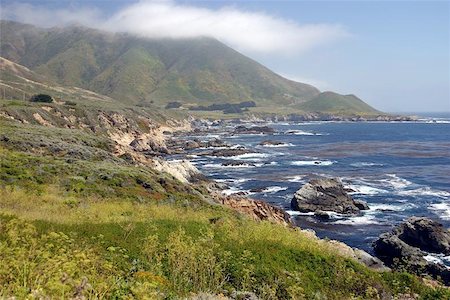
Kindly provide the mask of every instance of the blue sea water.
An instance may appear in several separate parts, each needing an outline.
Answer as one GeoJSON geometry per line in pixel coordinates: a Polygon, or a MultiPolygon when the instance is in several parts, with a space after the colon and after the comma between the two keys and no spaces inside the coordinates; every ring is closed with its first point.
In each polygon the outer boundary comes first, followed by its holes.
{"type": "Polygon", "coordinates": [[[241,167],[224,167],[220,164],[230,158],[196,157],[192,160],[202,172],[217,180],[227,183],[230,187],[225,193],[247,191],[252,198],[263,200],[281,207],[289,212],[298,226],[315,230],[318,236],[340,240],[350,245],[372,252],[371,244],[379,234],[391,230],[393,226],[410,216],[425,216],[433,218],[450,228],[450,119],[442,117],[434,121],[427,119],[417,122],[401,123],[391,122],[345,122],[277,123],[267,124],[277,130],[276,135],[238,135],[218,134],[220,138],[231,144],[238,144],[257,151],[257,154],[248,154],[231,158],[235,160],[244,161],[248,164],[241,167]],[[352,189],[353,198],[365,200],[371,209],[351,218],[334,214],[329,221],[320,220],[309,214],[302,215],[291,211],[290,203],[294,193],[305,183],[316,176],[340,177],[345,186],[352,189]],[[258,144],[265,140],[279,141],[284,144],[276,147],[265,147],[258,144]],[[256,188],[264,190],[251,193],[256,188]]]}

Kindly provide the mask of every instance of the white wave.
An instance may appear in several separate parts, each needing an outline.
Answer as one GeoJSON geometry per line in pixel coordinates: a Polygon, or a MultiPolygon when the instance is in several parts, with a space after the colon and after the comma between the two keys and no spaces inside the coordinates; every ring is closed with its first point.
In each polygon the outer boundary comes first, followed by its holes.
{"type": "Polygon", "coordinates": [[[378,220],[377,222],[374,216],[370,215],[365,215],[363,216],[359,216],[353,217],[346,219],[339,220],[334,222],[335,224],[348,225],[364,225],[379,224],[378,220]]]}
{"type": "Polygon", "coordinates": [[[425,122],[423,123],[434,124],[450,124],[450,120],[445,120],[433,119],[429,120],[431,119],[422,119],[419,121],[425,122]]]}
{"type": "Polygon", "coordinates": [[[297,211],[287,210],[286,209],[286,213],[287,213],[291,216],[313,216],[314,214],[314,212],[309,212],[305,213],[297,211]]]}
{"type": "Polygon", "coordinates": [[[289,189],[288,188],[288,187],[272,186],[270,187],[264,188],[263,192],[266,193],[275,193],[289,189]]]}
{"type": "Polygon", "coordinates": [[[286,177],[287,181],[292,182],[305,182],[306,175],[297,175],[295,176],[290,176],[286,177]]]}
{"type": "Polygon", "coordinates": [[[362,167],[379,166],[383,166],[383,164],[367,162],[358,162],[350,164],[352,167],[362,167]]]}
{"type": "Polygon", "coordinates": [[[222,194],[227,195],[227,196],[242,192],[244,193],[248,193],[248,191],[244,190],[239,190],[239,189],[235,187],[231,187],[228,189],[222,190],[222,194]]]}
{"type": "Polygon", "coordinates": [[[290,164],[296,166],[315,166],[313,165],[322,166],[328,166],[334,164],[332,163],[336,163],[334,161],[326,160],[320,161],[322,160],[314,160],[312,161],[306,160],[302,161],[294,161],[290,164]]]}
{"type": "Polygon", "coordinates": [[[264,158],[266,158],[270,155],[269,154],[261,153],[245,153],[247,154],[243,154],[230,157],[226,157],[227,159],[238,160],[256,161],[260,161],[264,158]]]}
{"type": "Polygon", "coordinates": [[[208,134],[204,137],[210,139],[216,139],[221,137],[221,135],[219,134],[208,134]]]}
{"type": "Polygon", "coordinates": [[[416,207],[416,205],[414,204],[408,203],[406,204],[369,204],[369,212],[384,211],[404,211],[408,209],[416,207]]]}
{"type": "Polygon", "coordinates": [[[440,254],[433,253],[429,253],[426,255],[422,257],[427,261],[431,263],[444,265],[447,269],[450,269],[449,263],[450,261],[450,256],[445,256],[445,254],[439,253],[440,254]]]}
{"type": "Polygon", "coordinates": [[[376,188],[371,186],[363,185],[348,185],[347,187],[355,191],[353,192],[349,192],[349,194],[355,194],[372,195],[376,195],[382,193],[386,193],[389,191],[382,189],[376,188]]]}
{"type": "Polygon", "coordinates": [[[442,203],[438,203],[432,204],[428,208],[438,213],[439,217],[445,220],[450,220],[450,204],[448,203],[440,202],[442,203]]]}
{"type": "Polygon", "coordinates": [[[323,135],[319,133],[315,133],[301,130],[290,130],[288,131],[287,131],[283,134],[290,135],[303,135],[308,136],[321,135],[323,135]]]}
{"type": "Polygon", "coordinates": [[[294,144],[290,143],[282,143],[280,144],[273,145],[269,144],[261,145],[262,147],[271,148],[277,148],[290,147],[295,146],[294,144]]]}
{"type": "Polygon", "coordinates": [[[440,198],[445,199],[449,199],[450,197],[450,193],[446,191],[438,190],[431,189],[430,187],[422,187],[420,188],[408,190],[403,190],[398,192],[398,195],[407,196],[431,196],[440,198]]]}
{"type": "Polygon", "coordinates": [[[385,174],[390,178],[381,180],[381,182],[385,182],[392,186],[393,188],[398,189],[403,189],[413,184],[412,182],[400,177],[399,177],[395,174],[385,174]]]}
{"type": "Polygon", "coordinates": [[[233,182],[238,183],[242,183],[250,181],[251,180],[246,178],[243,178],[239,179],[231,179],[233,182]]]}
{"type": "Polygon", "coordinates": [[[250,179],[243,178],[241,179],[234,179],[231,178],[227,179],[216,179],[214,180],[220,183],[243,183],[249,181],[250,179]]]}
{"type": "Polygon", "coordinates": [[[203,165],[203,167],[208,168],[223,169],[221,168],[232,169],[236,169],[251,168],[260,167],[264,165],[265,164],[259,163],[252,164],[248,163],[245,163],[237,165],[223,165],[219,163],[214,163],[210,164],[207,164],[203,165]]]}
{"type": "Polygon", "coordinates": [[[232,179],[215,179],[216,182],[223,183],[232,181],[232,179]]]}

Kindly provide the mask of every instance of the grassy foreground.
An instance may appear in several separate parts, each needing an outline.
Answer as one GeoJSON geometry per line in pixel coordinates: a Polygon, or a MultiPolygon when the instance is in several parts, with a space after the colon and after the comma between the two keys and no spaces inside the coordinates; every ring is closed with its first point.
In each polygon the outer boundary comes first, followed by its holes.
{"type": "Polygon", "coordinates": [[[253,292],[263,299],[376,299],[404,293],[418,294],[423,299],[449,299],[448,290],[427,287],[417,278],[406,273],[376,273],[350,260],[337,255],[330,246],[312,239],[307,233],[266,222],[254,222],[223,207],[205,203],[198,194],[183,190],[173,191],[160,187],[145,194],[139,185],[135,185],[136,172],[142,176],[140,168],[128,173],[118,168],[103,180],[95,180],[96,176],[102,176],[103,172],[92,172],[100,165],[79,161],[70,168],[58,165],[60,161],[49,156],[32,154],[1,148],[0,229],[0,298],[12,296],[19,298],[109,298],[167,299],[194,298],[200,291],[217,295],[240,291],[253,292]],[[77,189],[66,182],[78,172],[92,175],[83,179],[77,189]],[[140,194],[140,197],[126,197],[126,192],[140,194]],[[95,182],[96,189],[89,188],[88,182],[95,182]],[[120,175],[120,182],[113,179],[120,175]]]}

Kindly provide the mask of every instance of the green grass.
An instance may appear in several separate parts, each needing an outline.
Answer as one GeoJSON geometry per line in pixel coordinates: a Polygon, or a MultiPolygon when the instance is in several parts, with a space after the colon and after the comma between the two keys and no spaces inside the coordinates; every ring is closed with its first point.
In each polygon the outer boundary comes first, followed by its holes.
{"type": "Polygon", "coordinates": [[[58,297],[73,292],[85,276],[91,287],[81,292],[88,297],[110,297],[117,295],[141,298],[145,294],[151,294],[158,298],[168,298],[200,292],[219,293],[232,290],[253,291],[264,299],[307,299],[319,296],[334,299],[347,299],[351,297],[370,300],[382,293],[394,292],[399,293],[412,292],[424,295],[447,295],[444,290],[427,288],[412,275],[396,273],[381,274],[371,271],[355,262],[336,255],[330,246],[318,240],[313,240],[304,232],[265,222],[255,222],[238,216],[221,207],[196,208],[154,203],[136,204],[118,200],[100,202],[84,198],[83,205],[75,207],[60,205],[59,211],[48,211],[48,207],[59,206],[49,200],[64,202],[59,196],[49,194],[38,196],[18,190],[10,191],[3,190],[1,203],[2,211],[8,213],[1,218],[0,246],[3,264],[0,268],[0,282],[4,287],[3,296],[13,295],[24,296],[37,290],[43,295],[58,297]],[[16,200],[23,201],[25,210],[12,205],[16,200]],[[61,280],[65,272],[71,280],[66,282],[61,280]],[[61,268],[55,270],[53,262],[61,264],[61,268]],[[220,222],[210,223],[211,218],[219,218],[220,222]],[[48,205],[41,206],[42,201],[48,205]]]}

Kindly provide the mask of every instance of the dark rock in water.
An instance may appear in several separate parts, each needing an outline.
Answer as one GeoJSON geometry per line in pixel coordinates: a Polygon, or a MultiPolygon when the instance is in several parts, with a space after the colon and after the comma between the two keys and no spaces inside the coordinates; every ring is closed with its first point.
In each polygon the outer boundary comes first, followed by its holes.
{"type": "Polygon", "coordinates": [[[355,206],[359,208],[361,210],[369,210],[369,206],[368,205],[365,201],[356,199],[352,200],[354,201],[355,206]]]}
{"type": "Polygon", "coordinates": [[[329,220],[331,218],[329,214],[327,212],[323,211],[316,211],[314,214],[315,217],[321,220],[329,220]]]}
{"type": "Polygon", "coordinates": [[[439,223],[427,218],[415,217],[411,217],[406,222],[401,224],[396,230],[397,235],[405,242],[424,251],[435,253],[443,253],[450,256],[450,232],[439,223]]]}
{"type": "Polygon", "coordinates": [[[368,209],[368,206],[362,201],[355,201],[351,196],[346,193],[340,180],[336,178],[332,179],[323,178],[325,179],[315,179],[306,184],[296,192],[291,202],[291,207],[295,210],[302,212],[332,211],[343,214],[356,214],[362,209],[368,209]]]}
{"type": "Polygon", "coordinates": [[[278,141],[266,140],[259,143],[259,145],[264,146],[275,146],[282,145],[285,143],[278,141]]]}
{"type": "Polygon", "coordinates": [[[222,163],[222,166],[237,166],[235,167],[240,166],[253,166],[255,165],[244,161],[227,161],[222,163]]]}
{"type": "Polygon", "coordinates": [[[252,193],[262,193],[265,189],[261,187],[259,188],[254,188],[249,191],[252,193]]]}
{"type": "Polygon", "coordinates": [[[421,265],[423,266],[427,264],[426,260],[422,257],[427,254],[418,248],[409,245],[403,241],[396,235],[392,233],[384,233],[379,236],[378,240],[375,241],[373,245],[375,252],[380,259],[389,265],[393,265],[396,260],[406,261],[410,264],[415,265],[421,265]]]}
{"type": "Polygon", "coordinates": [[[247,127],[242,125],[236,127],[233,133],[236,134],[271,134],[275,133],[275,130],[273,128],[266,126],[257,126],[247,127]]]}
{"type": "Polygon", "coordinates": [[[447,286],[450,282],[450,271],[442,264],[427,261],[424,257],[428,252],[449,254],[449,248],[450,236],[449,231],[440,224],[427,218],[417,217],[411,217],[405,222],[397,226],[392,232],[381,234],[379,238],[373,243],[374,251],[378,257],[389,266],[398,267],[405,267],[410,271],[420,274],[424,272],[436,278],[440,277],[447,286]]]}
{"type": "Polygon", "coordinates": [[[185,142],[184,149],[187,150],[196,149],[200,147],[200,144],[196,141],[190,140],[185,142]]]}
{"type": "Polygon", "coordinates": [[[216,139],[211,140],[206,143],[206,147],[227,147],[230,146],[223,141],[219,139],[215,138],[216,139]]]}
{"type": "Polygon", "coordinates": [[[232,149],[220,149],[212,151],[209,155],[216,156],[228,157],[241,155],[251,153],[253,153],[253,151],[243,148],[234,148],[232,149]]]}

